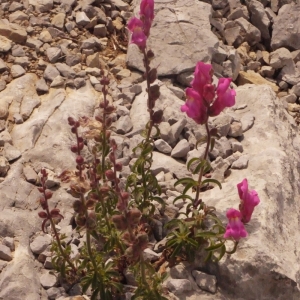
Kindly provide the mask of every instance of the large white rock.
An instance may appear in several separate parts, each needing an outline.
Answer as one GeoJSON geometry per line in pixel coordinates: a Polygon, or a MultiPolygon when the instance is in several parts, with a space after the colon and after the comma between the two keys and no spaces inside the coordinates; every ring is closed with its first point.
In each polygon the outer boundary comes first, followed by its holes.
{"type": "MultiPolygon", "coordinates": [[[[219,43],[218,39],[210,30],[211,26],[209,20],[211,13],[211,5],[195,0],[182,0],[176,1],[168,0],[161,2],[155,2],[155,16],[150,33],[149,39],[147,43],[149,49],[152,49],[156,55],[153,61],[153,65],[158,66],[158,75],[171,75],[193,70],[197,62],[200,60],[207,62],[211,60],[212,55],[218,47],[219,43]]],[[[144,70],[142,56],[136,45],[129,45],[127,60],[129,66],[140,70],[144,70]]],[[[136,15],[139,10],[139,5],[136,5],[136,15]]]]}

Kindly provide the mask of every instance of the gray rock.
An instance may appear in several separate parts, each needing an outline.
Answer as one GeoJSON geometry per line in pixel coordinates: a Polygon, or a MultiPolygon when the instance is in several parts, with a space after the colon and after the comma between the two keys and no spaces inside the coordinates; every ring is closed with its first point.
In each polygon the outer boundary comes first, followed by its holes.
{"type": "Polygon", "coordinates": [[[220,139],[215,141],[215,149],[219,151],[219,155],[223,158],[225,158],[231,155],[232,153],[231,145],[229,141],[226,137],[221,137],[220,139]]]}
{"type": "MultiPolygon", "coordinates": [[[[159,65],[158,71],[158,75],[162,76],[169,75],[176,75],[188,71],[193,71],[197,61],[209,61],[215,49],[217,49],[219,44],[217,37],[211,32],[209,18],[211,14],[211,6],[206,3],[196,1],[188,5],[184,1],[171,3],[167,7],[162,3],[156,3],[156,13],[154,22],[156,26],[152,26],[150,36],[148,40],[148,47],[161,54],[156,56],[152,63],[155,67],[159,65]],[[185,53],[185,58],[183,61],[181,53],[185,53]],[[196,12],[202,11],[200,15],[196,12]]],[[[144,68],[141,55],[136,45],[130,45],[128,49],[128,54],[127,58],[129,66],[143,71],[144,68]]],[[[138,12],[138,6],[135,11],[138,12]]]]}
{"type": "MultiPolygon", "coordinates": [[[[287,95],[283,97],[281,97],[281,100],[286,102],[289,103],[295,103],[297,99],[297,96],[293,93],[288,95],[287,95]]],[[[293,91],[293,88],[292,89],[293,91]]]]}
{"type": "Polygon", "coordinates": [[[58,72],[57,68],[50,64],[48,64],[45,70],[43,75],[45,79],[50,81],[52,82],[56,77],[60,75],[59,70],[58,72]]]}
{"type": "Polygon", "coordinates": [[[242,123],[240,122],[235,122],[235,121],[231,123],[230,128],[228,132],[228,136],[233,137],[238,137],[243,135],[242,123]]]}
{"type": "Polygon", "coordinates": [[[7,38],[3,36],[0,36],[0,50],[1,52],[5,52],[9,51],[12,47],[12,43],[11,40],[10,40],[7,38]]]}
{"type": "Polygon", "coordinates": [[[293,2],[289,4],[283,5],[279,11],[277,16],[274,21],[273,28],[271,44],[272,49],[275,50],[281,47],[285,47],[296,50],[300,49],[300,41],[299,37],[300,33],[300,24],[299,20],[300,6],[299,4],[295,5],[293,2]]]}
{"type": "Polygon", "coordinates": [[[187,279],[169,279],[166,285],[169,290],[177,295],[178,294],[182,294],[192,290],[192,287],[191,282],[187,279]]]}
{"type": "Polygon", "coordinates": [[[231,166],[232,169],[246,169],[248,165],[249,157],[246,155],[242,155],[244,156],[241,156],[234,162],[233,163],[231,166]]]}
{"type": "Polygon", "coordinates": [[[52,239],[50,235],[45,235],[43,236],[38,236],[30,243],[30,247],[31,251],[35,254],[39,254],[46,250],[46,249],[50,244],[52,241],[52,239]]]}
{"type": "Polygon", "coordinates": [[[243,115],[241,119],[242,127],[242,129],[243,133],[248,130],[252,127],[254,123],[255,117],[252,113],[247,113],[243,115]]]}
{"type": "Polygon", "coordinates": [[[53,300],[60,298],[60,296],[64,296],[64,300],[66,296],[66,295],[65,291],[63,287],[52,287],[48,289],[47,288],[47,292],[46,290],[48,297],[48,299],[53,300]]]}
{"type": "Polygon", "coordinates": [[[53,39],[51,35],[48,30],[44,30],[40,33],[39,37],[39,41],[40,40],[45,43],[49,43],[52,42],[53,39]]]}
{"type": "Polygon", "coordinates": [[[2,131],[0,134],[0,147],[3,147],[5,143],[9,143],[12,144],[12,140],[11,136],[8,131],[4,130],[6,131],[2,131]]]}
{"type": "Polygon", "coordinates": [[[28,182],[35,183],[37,182],[37,174],[34,170],[33,168],[28,165],[23,167],[23,172],[25,177],[28,182]]]}
{"type": "Polygon", "coordinates": [[[270,53],[270,63],[269,61],[270,66],[276,69],[283,68],[288,62],[292,60],[292,56],[289,50],[285,48],[280,48],[270,53]]]}
{"type": "Polygon", "coordinates": [[[157,150],[160,152],[167,154],[171,153],[172,149],[172,148],[167,142],[162,139],[159,139],[155,141],[154,144],[157,150]]]}
{"type": "Polygon", "coordinates": [[[233,153],[238,152],[243,152],[243,148],[242,144],[238,141],[234,139],[230,139],[230,141],[233,153]]]}
{"type": "Polygon", "coordinates": [[[207,291],[214,294],[217,290],[216,284],[217,284],[216,276],[207,274],[193,269],[192,274],[194,277],[197,284],[202,290],[207,291]]]}
{"type": "Polygon", "coordinates": [[[4,80],[0,80],[0,91],[4,90],[6,87],[6,82],[4,80]]]}
{"type": "Polygon", "coordinates": [[[6,176],[8,171],[10,167],[8,160],[5,157],[1,156],[0,156],[0,176],[4,177],[5,176],[6,176]]]}
{"type": "Polygon", "coordinates": [[[47,272],[40,276],[40,282],[43,287],[43,288],[48,289],[57,285],[58,280],[57,276],[54,275],[49,272],[47,272]]]}
{"type": "Polygon", "coordinates": [[[56,47],[49,47],[48,49],[47,47],[46,53],[48,58],[51,63],[53,63],[57,62],[60,57],[61,57],[62,53],[60,48],[56,47]]]}
{"type": "Polygon", "coordinates": [[[13,78],[16,78],[21,76],[25,74],[26,72],[22,66],[18,65],[13,65],[11,68],[11,74],[13,78]]]}
{"type": "Polygon", "coordinates": [[[217,129],[220,136],[227,136],[228,133],[230,129],[231,124],[233,120],[234,119],[230,116],[224,113],[221,114],[213,120],[213,123],[217,129]]]}
{"type": "Polygon", "coordinates": [[[35,7],[35,10],[38,12],[47,12],[51,10],[53,6],[53,0],[29,0],[29,4],[35,7]]]}
{"type": "Polygon", "coordinates": [[[107,31],[107,29],[105,25],[103,24],[99,24],[94,27],[94,31],[93,32],[95,36],[102,38],[102,37],[106,37],[107,31]]]}
{"type": "Polygon", "coordinates": [[[14,251],[15,250],[14,239],[11,237],[5,237],[2,242],[3,244],[4,245],[8,247],[11,251],[14,251]]]}
{"type": "Polygon", "coordinates": [[[86,82],[85,78],[75,78],[74,81],[74,85],[76,89],[78,89],[84,86],[85,86],[86,82]]]}
{"type": "Polygon", "coordinates": [[[211,163],[211,166],[213,170],[213,178],[217,180],[222,183],[224,182],[225,174],[225,173],[228,169],[230,165],[226,160],[220,157],[217,157],[216,160],[211,163]]]}
{"type": "Polygon", "coordinates": [[[123,116],[121,116],[116,123],[116,132],[119,134],[124,134],[129,132],[133,127],[130,117],[127,115],[123,116]]]}
{"type": "Polygon", "coordinates": [[[64,63],[56,63],[55,66],[62,76],[66,77],[67,78],[74,78],[76,74],[74,70],[66,64],[64,63]]]}
{"type": "Polygon", "coordinates": [[[9,247],[5,245],[0,245],[0,259],[3,260],[7,261],[11,261],[12,259],[11,251],[9,247]]]}
{"type": "Polygon", "coordinates": [[[22,115],[18,113],[16,113],[13,115],[14,123],[17,124],[22,124],[24,121],[22,115]]]}
{"type": "Polygon", "coordinates": [[[2,23],[1,25],[0,23],[0,35],[6,37],[12,41],[18,44],[24,44],[26,41],[27,37],[27,33],[25,29],[20,26],[16,24],[11,24],[13,23],[6,24],[2,23]]]}
{"type": "Polygon", "coordinates": [[[177,141],[183,129],[187,123],[187,122],[186,118],[180,118],[180,120],[171,126],[171,138],[173,135],[174,140],[171,141],[177,141]]]}
{"type": "Polygon", "coordinates": [[[5,143],[4,148],[4,155],[6,159],[10,162],[17,159],[21,156],[21,152],[16,148],[10,144],[9,143],[5,143]]]}
{"type": "Polygon", "coordinates": [[[61,30],[64,28],[64,23],[66,15],[65,13],[59,13],[55,15],[52,19],[51,24],[55,27],[61,30]]]}
{"type": "Polygon", "coordinates": [[[63,86],[65,82],[65,78],[59,75],[55,77],[50,85],[50,87],[61,87],[63,86]]]}
{"type": "Polygon", "coordinates": [[[179,141],[173,149],[171,153],[171,157],[177,158],[181,158],[186,156],[190,149],[189,142],[185,139],[183,139],[179,141]]]}
{"type": "Polygon", "coordinates": [[[167,122],[162,122],[159,124],[160,136],[164,141],[168,143],[168,144],[174,140],[174,137],[173,137],[170,124],[167,122]]]}
{"type": "Polygon", "coordinates": [[[264,7],[262,3],[256,0],[251,0],[248,5],[248,8],[251,14],[251,23],[260,30],[262,38],[267,40],[271,40],[270,39],[269,27],[271,22],[266,13],[264,7]]]}
{"type": "Polygon", "coordinates": [[[70,54],[72,55],[67,55],[66,58],[66,64],[71,67],[72,66],[76,65],[80,63],[81,63],[81,56],[78,54],[70,54]]]}
{"type": "Polygon", "coordinates": [[[36,82],[36,90],[39,92],[45,93],[49,91],[49,88],[44,79],[45,78],[42,78],[36,82]]]}
{"type": "Polygon", "coordinates": [[[88,17],[85,12],[79,11],[77,12],[76,13],[76,23],[81,26],[85,26],[89,24],[90,23],[90,19],[88,17]]]}

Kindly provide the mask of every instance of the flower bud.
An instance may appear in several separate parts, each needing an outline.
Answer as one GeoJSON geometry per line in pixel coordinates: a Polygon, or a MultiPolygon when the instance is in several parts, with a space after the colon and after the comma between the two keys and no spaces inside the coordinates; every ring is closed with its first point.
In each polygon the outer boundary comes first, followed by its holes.
{"type": "Polygon", "coordinates": [[[147,55],[148,60],[152,60],[154,57],[154,52],[152,50],[148,50],[146,55],[147,55]]]}
{"type": "Polygon", "coordinates": [[[53,193],[49,190],[46,190],[45,193],[45,197],[47,200],[52,198],[53,193]]]}
{"type": "Polygon", "coordinates": [[[44,191],[44,188],[42,187],[38,187],[38,191],[41,193],[45,192],[44,191]]]}
{"type": "Polygon", "coordinates": [[[122,169],[122,164],[120,163],[116,163],[115,166],[115,170],[117,171],[121,171],[122,169]]]}
{"type": "Polygon", "coordinates": [[[68,117],[68,124],[71,126],[73,126],[75,123],[74,119],[72,117],[68,117]]]}
{"type": "Polygon", "coordinates": [[[46,212],[42,211],[41,210],[38,214],[40,218],[45,218],[43,219],[48,218],[48,216],[46,212]]]}
{"type": "Polygon", "coordinates": [[[73,208],[75,212],[79,214],[83,214],[84,212],[84,207],[81,201],[79,200],[75,200],[73,203],[73,208]]]}
{"type": "Polygon", "coordinates": [[[148,77],[150,84],[154,83],[157,78],[157,70],[158,69],[154,68],[152,69],[151,69],[148,75],[148,77]]]}
{"type": "Polygon", "coordinates": [[[106,131],[106,138],[109,139],[111,135],[111,131],[106,131]]]}
{"type": "Polygon", "coordinates": [[[83,216],[78,215],[75,220],[76,224],[81,227],[84,226],[85,226],[86,222],[86,218],[83,216]]]}
{"type": "Polygon", "coordinates": [[[113,118],[109,117],[107,119],[106,117],[105,124],[107,127],[110,127],[112,123],[112,119],[113,118]]]}
{"type": "Polygon", "coordinates": [[[77,128],[76,127],[72,127],[71,130],[71,131],[74,135],[77,131],[77,128]]]}
{"type": "Polygon", "coordinates": [[[107,170],[105,173],[106,176],[108,180],[113,181],[115,180],[114,172],[111,170],[107,170]]]}
{"type": "Polygon", "coordinates": [[[157,112],[156,110],[152,116],[152,120],[154,124],[158,124],[162,122],[163,112],[163,110],[158,110],[157,112]]]}
{"type": "Polygon", "coordinates": [[[39,201],[40,199],[40,202],[41,206],[44,210],[48,208],[48,204],[46,199],[42,196],[43,197],[40,197],[39,201]]]}
{"type": "Polygon", "coordinates": [[[104,77],[100,80],[100,84],[103,85],[109,85],[110,80],[108,79],[110,78],[104,77]]]}
{"type": "Polygon", "coordinates": [[[74,125],[75,128],[79,128],[80,126],[80,122],[78,121],[76,121],[74,125]]]}
{"type": "Polygon", "coordinates": [[[79,143],[83,143],[83,138],[82,137],[78,137],[78,141],[79,143]]]}
{"type": "Polygon", "coordinates": [[[113,215],[112,217],[112,221],[117,229],[117,230],[124,231],[127,229],[127,223],[125,217],[122,215],[113,215]]]}
{"type": "Polygon", "coordinates": [[[142,215],[139,209],[135,208],[134,208],[130,210],[127,214],[128,221],[134,226],[137,226],[139,222],[142,215]]]}
{"type": "Polygon", "coordinates": [[[79,150],[82,150],[84,147],[84,143],[83,142],[79,142],[78,146],[79,150]]]}
{"type": "Polygon", "coordinates": [[[110,187],[106,185],[102,185],[104,186],[100,187],[99,191],[104,194],[108,193],[110,191],[110,187]]]}
{"type": "Polygon", "coordinates": [[[76,161],[76,162],[78,165],[82,165],[84,162],[84,160],[82,156],[77,156],[76,161]]]}
{"type": "Polygon", "coordinates": [[[73,153],[77,153],[78,151],[78,147],[76,145],[72,145],[74,146],[71,146],[71,150],[73,153]]]}
{"type": "Polygon", "coordinates": [[[130,196],[131,195],[127,192],[121,192],[121,196],[122,200],[126,200],[125,201],[129,200],[130,196]]]}
{"type": "Polygon", "coordinates": [[[109,155],[109,159],[111,162],[115,162],[115,156],[113,152],[112,151],[109,155]]]}
{"type": "Polygon", "coordinates": [[[95,201],[91,199],[90,199],[86,201],[86,207],[89,209],[93,208],[95,204],[95,201]]]}
{"type": "Polygon", "coordinates": [[[108,113],[109,114],[115,111],[115,107],[112,105],[108,105],[105,110],[107,114],[108,113]]]}

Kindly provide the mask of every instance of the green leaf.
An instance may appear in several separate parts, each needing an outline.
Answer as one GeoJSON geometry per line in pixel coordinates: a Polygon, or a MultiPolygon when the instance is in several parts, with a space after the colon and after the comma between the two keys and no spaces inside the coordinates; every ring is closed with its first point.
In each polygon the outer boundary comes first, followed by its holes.
{"type": "Polygon", "coordinates": [[[191,178],[182,178],[180,179],[177,181],[175,181],[177,182],[173,185],[176,186],[180,184],[192,184],[192,186],[195,185],[199,184],[193,179],[191,178]]]}
{"type": "Polygon", "coordinates": [[[181,199],[188,199],[192,201],[193,201],[193,198],[191,196],[187,195],[181,195],[177,196],[173,201],[173,204],[176,204],[174,203],[181,199]]]}
{"type": "Polygon", "coordinates": [[[215,244],[204,249],[207,251],[211,251],[221,248],[224,244],[224,242],[220,242],[222,243],[215,244]]]}
{"type": "Polygon", "coordinates": [[[199,158],[194,158],[190,159],[187,165],[187,169],[189,170],[191,166],[191,164],[199,160],[202,160],[199,158]]]}
{"type": "Polygon", "coordinates": [[[212,232],[202,232],[198,233],[194,236],[197,237],[201,237],[206,238],[215,237],[216,235],[216,233],[212,232]]]}
{"type": "Polygon", "coordinates": [[[220,189],[222,189],[222,185],[221,184],[218,180],[209,178],[210,179],[206,179],[202,181],[201,185],[203,185],[207,183],[212,183],[217,184],[220,189]]]}
{"type": "Polygon", "coordinates": [[[197,139],[196,146],[196,150],[198,146],[200,143],[202,144],[207,141],[207,136],[205,136],[203,137],[198,140],[197,139]]]}

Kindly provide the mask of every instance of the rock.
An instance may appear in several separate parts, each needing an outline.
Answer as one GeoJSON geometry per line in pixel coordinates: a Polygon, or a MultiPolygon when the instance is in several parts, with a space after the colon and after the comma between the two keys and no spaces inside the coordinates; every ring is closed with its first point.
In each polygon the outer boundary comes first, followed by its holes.
{"type": "Polygon", "coordinates": [[[72,66],[74,66],[80,63],[81,63],[81,56],[78,54],[73,54],[75,55],[71,54],[73,55],[67,55],[66,58],[66,64],[71,67],[72,66]]]}
{"type": "Polygon", "coordinates": [[[21,22],[29,19],[28,15],[21,11],[16,11],[12,13],[9,16],[9,22],[12,23],[21,23],[21,22]]]}
{"type": "Polygon", "coordinates": [[[231,167],[233,169],[243,169],[247,168],[249,159],[249,157],[245,155],[242,155],[244,156],[240,156],[235,162],[234,161],[231,167]]]}
{"type": "Polygon", "coordinates": [[[90,23],[90,19],[87,16],[85,12],[80,12],[80,11],[76,13],[76,23],[81,26],[85,26],[89,24],[90,23]]]}
{"type": "Polygon", "coordinates": [[[167,142],[162,139],[159,139],[155,141],[154,144],[157,150],[163,153],[167,154],[171,153],[172,149],[172,148],[167,142]]]}
{"type": "Polygon", "coordinates": [[[238,84],[241,85],[249,83],[254,83],[252,84],[260,85],[265,84],[263,85],[268,85],[276,92],[280,91],[279,90],[278,86],[275,84],[265,79],[260,75],[254,72],[255,71],[251,71],[243,72],[245,71],[240,71],[238,79],[238,84]]]}
{"type": "Polygon", "coordinates": [[[231,123],[230,128],[228,132],[228,136],[233,137],[238,137],[243,135],[242,125],[241,122],[237,122],[235,121],[231,123]]]}
{"type": "Polygon", "coordinates": [[[58,61],[58,58],[59,60],[62,54],[61,49],[57,47],[49,47],[48,49],[47,47],[46,53],[48,58],[50,62],[50,63],[54,63],[58,61]]]}
{"type": "Polygon", "coordinates": [[[33,6],[34,6],[36,11],[41,13],[50,11],[52,9],[53,5],[53,0],[29,0],[29,4],[33,6]]]}
{"type": "Polygon", "coordinates": [[[54,66],[50,64],[48,64],[45,70],[43,75],[46,80],[48,80],[52,82],[56,77],[60,75],[59,71],[54,66]]]}
{"type": "Polygon", "coordinates": [[[0,36],[0,52],[5,52],[9,51],[12,47],[12,43],[11,40],[10,40],[7,38],[3,36],[0,36]]]}
{"type": "Polygon", "coordinates": [[[224,182],[225,174],[228,169],[230,165],[226,160],[219,156],[211,163],[211,166],[213,170],[213,178],[217,180],[221,183],[223,183],[224,182]]]}
{"type": "Polygon", "coordinates": [[[251,14],[251,21],[252,25],[253,25],[260,30],[262,38],[268,40],[269,42],[270,38],[269,27],[271,22],[266,13],[264,7],[262,3],[256,0],[251,0],[248,5],[248,8],[251,14]]]}
{"type": "Polygon", "coordinates": [[[167,122],[162,122],[159,124],[160,136],[163,140],[169,144],[175,138],[172,135],[171,128],[170,124],[167,122]]]}
{"type": "Polygon", "coordinates": [[[5,245],[0,245],[0,258],[1,260],[10,261],[12,260],[12,257],[10,248],[5,245]]]}
{"type": "Polygon", "coordinates": [[[55,15],[52,20],[51,23],[53,26],[61,30],[63,30],[64,26],[65,17],[66,17],[65,13],[59,13],[55,15]]]}
{"type": "Polygon", "coordinates": [[[52,241],[52,239],[50,235],[45,235],[43,236],[38,236],[30,243],[30,247],[31,251],[35,254],[39,254],[46,250],[46,249],[50,244],[52,241]]]}
{"type": "Polygon", "coordinates": [[[270,63],[269,61],[270,66],[276,69],[283,68],[288,62],[292,60],[292,56],[289,50],[285,48],[278,48],[278,49],[270,53],[270,63]]]}
{"type": "Polygon", "coordinates": [[[288,95],[287,95],[281,98],[281,100],[286,101],[288,103],[295,103],[297,99],[297,96],[293,93],[288,95]]]}
{"type": "Polygon", "coordinates": [[[11,67],[11,71],[10,69],[12,77],[15,78],[19,77],[25,74],[26,72],[22,66],[18,65],[14,65],[11,67]]]}
{"type": "Polygon", "coordinates": [[[274,21],[273,28],[271,44],[272,49],[275,50],[281,47],[285,47],[291,49],[296,50],[300,49],[300,24],[299,20],[300,6],[299,4],[295,5],[294,3],[283,5],[280,9],[277,16],[274,21]]]}
{"type": "Polygon", "coordinates": [[[14,239],[11,237],[5,237],[2,242],[3,244],[4,245],[8,247],[11,251],[14,251],[15,250],[14,239]]]}
{"type": "Polygon", "coordinates": [[[186,156],[190,149],[189,142],[185,139],[181,139],[174,148],[171,153],[171,157],[177,158],[181,158],[186,156]]]}
{"type": "Polygon", "coordinates": [[[264,77],[267,77],[272,78],[275,72],[275,69],[273,67],[267,66],[262,66],[259,73],[264,77]]]}
{"type": "Polygon", "coordinates": [[[238,141],[234,139],[230,139],[231,146],[233,153],[237,152],[241,152],[241,153],[243,152],[243,148],[242,144],[238,141]]]}
{"type": "Polygon", "coordinates": [[[48,30],[44,30],[40,33],[39,37],[39,41],[40,40],[45,43],[48,43],[52,41],[53,39],[51,35],[48,30]]]}
{"type": "Polygon", "coordinates": [[[1,132],[0,135],[0,147],[3,147],[5,143],[9,143],[12,144],[12,140],[10,135],[8,131],[4,130],[6,131],[1,132]]]}
{"type": "Polygon", "coordinates": [[[6,176],[8,171],[10,167],[8,160],[5,157],[1,156],[0,156],[0,176],[4,177],[5,176],[6,176]]]}
{"type": "Polygon", "coordinates": [[[11,144],[7,143],[4,146],[3,151],[4,149],[4,155],[6,159],[10,162],[17,159],[21,156],[21,152],[13,146],[11,144]]]}
{"type": "Polygon", "coordinates": [[[47,85],[45,80],[43,79],[45,78],[42,78],[36,82],[36,89],[38,92],[47,93],[49,90],[48,85],[47,85]]]}
{"type": "Polygon", "coordinates": [[[0,35],[1,35],[9,39],[14,42],[19,44],[23,44],[25,43],[27,38],[27,34],[26,30],[18,25],[14,24],[4,25],[5,24],[0,24],[0,35]]]}
{"type": "Polygon", "coordinates": [[[6,87],[6,82],[2,80],[0,80],[0,91],[4,90],[6,87]]]}
{"type": "Polygon", "coordinates": [[[33,168],[28,165],[23,167],[23,172],[25,177],[28,182],[35,183],[37,182],[37,178],[38,178],[36,173],[33,168]]]}
{"type": "Polygon", "coordinates": [[[55,77],[50,85],[50,87],[62,87],[64,85],[65,81],[64,77],[63,77],[59,75],[55,77]]]}
{"type": "Polygon", "coordinates": [[[106,37],[107,31],[107,29],[105,25],[103,24],[99,24],[94,27],[94,32],[93,30],[94,35],[101,38],[106,37]]]}
{"type": "Polygon", "coordinates": [[[116,133],[120,134],[124,134],[129,132],[133,127],[130,117],[127,115],[123,116],[122,115],[116,123],[116,133]]]}
{"type": "Polygon", "coordinates": [[[184,293],[192,290],[192,286],[190,281],[187,279],[169,279],[166,284],[167,288],[172,292],[173,292],[177,295],[178,294],[182,294],[184,293]]]}
{"type": "Polygon", "coordinates": [[[42,286],[46,289],[48,289],[52,287],[56,286],[57,282],[58,281],[57,276],[54,275],[49,272],[45,272],[40,278],[40,282],[42,286]]]}
{"type": "Polygon", "coordinates": [[[234,119],[230,116],[224,113],[223,113],[218,116],[218,117],[213,120],[213,123],[217,130],[218,130],[218,134],[221,136],[227,136],[228,133],[230,129],[231,124],[233,120],[234,119]]]}
{"type": "MultiPolygon", "coordinates": [[[[210,60],[215,50],[219,47],[219,42],[216,36],[211,32],[209,19],[211,14],[211,6],[206,3],[196,1],[188,5],[184,5],[184,14],[182,4],[176,2],[172,3],[167,7],[162,3],[156,3],[156,12],[154,22],[156,25],[151,27],[151,34],[147,42],[149,48],[154,49],[155,52],[162,54],[155,57],[151,65],[158,66],[158,76],[176,75],[188,71],[193,71],[198,60],[205,61],[210,60]],[[181,53],[185,52],[185,60],[183,62],[181,53]],[[200,15],[196,12],[202,11],[200,15]],[[188,48],[186,45],[190,45],[188,48]]],[[[143,71],[144,69],[141,53],[135,45],[129,45],[127,58],[128,66],[143,71]]],[[[136,13],[140,9],[137,6],[136,13]]]]}
{"type": "Polygon", "coordinates": [[[252,113],[247,113],[243,115],[241,119],[242,127],[242,129],[243,133],[248,130],[252,127],[254,123],[255,117],[252,113]]]}
{"type": "Polygon", "coordinates": [[[217,283],[216,276],[207,274],[196,270],[193,270],[192,273],[193,277],[194,277],[197,284],[202,290],[207,291],[214,294],[217,290],[216,283],[217,283]]]}
{"type": "Polygon", "coordinates": [[[74,78],[76,75],[75,71],[70,67],[64,63],[56,63],[55,66],[62,76],[66,77],[67,78],[74,78]]]}

